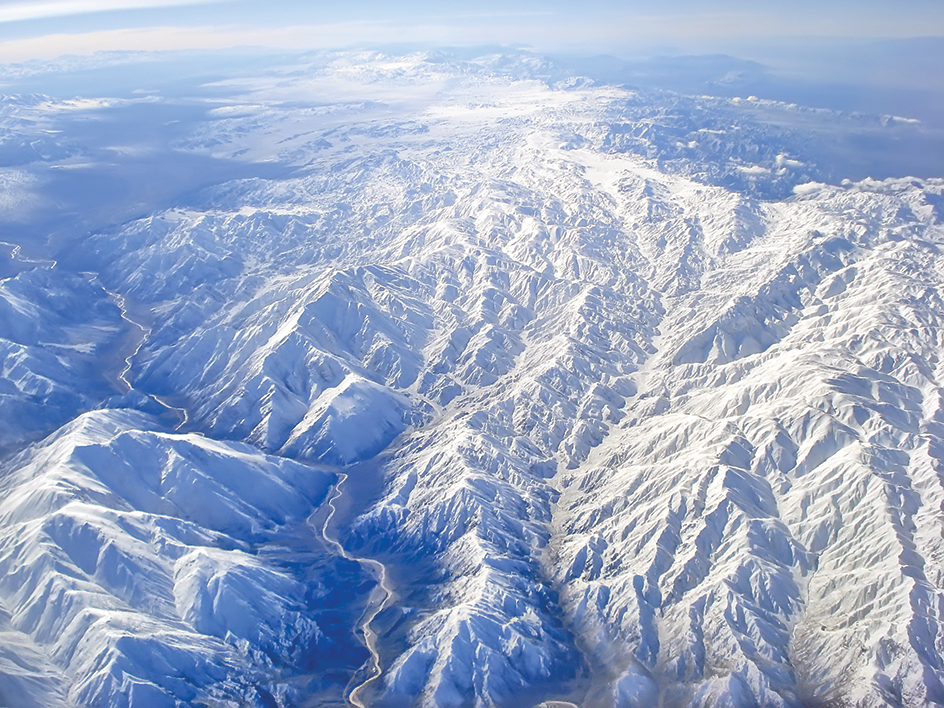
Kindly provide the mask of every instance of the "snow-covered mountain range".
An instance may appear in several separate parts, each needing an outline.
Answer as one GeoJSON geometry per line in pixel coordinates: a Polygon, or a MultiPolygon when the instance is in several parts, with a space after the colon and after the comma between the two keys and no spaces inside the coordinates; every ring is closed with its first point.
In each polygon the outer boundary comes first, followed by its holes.
{"type": "Polygon", "coordinates": [[[168,155],[279,168],[279,175],[223,180],[139,217],[55,241],[29,258],[9,247],[1,273],[0,486],[0,705],[204,705],[534,706],[549,700],[584,706],[919,706],[944,704],[944,363],[944,179],[862,178],[863,158],[848,146],[921,128],[907,119],[844,114],[755,99],[691,97],[596,84],[525,52],[462,59],[440,52],[404,55],[364,52],[316,55],[203,86],[193,96],[71,102],[10,96],[0,106],[4,142],[21,158],[0,170],[11,204],[41,203],[41,177],[52,169],[91,170],[104,149],[132,155],[134,146],[36,139],[54,132],[59,113],[104,123],[129,100],[201,108],[200,118],[176,129],[168,155]]]}

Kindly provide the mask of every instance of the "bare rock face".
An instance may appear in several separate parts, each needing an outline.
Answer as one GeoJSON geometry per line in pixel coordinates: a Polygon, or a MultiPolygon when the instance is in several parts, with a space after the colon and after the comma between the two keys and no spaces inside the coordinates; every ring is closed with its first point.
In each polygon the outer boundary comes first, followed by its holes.
{"type": "MultiPolygon", "coordinates": [[[[541,61],[368,53],[318,56],[297,71],[247,81],[241,100],[194,125],[175,150],[243,161],[270,159],[296,170],[290,178],[229,180],[201,193],[198,205],[165,210],[89,237],[81,247],[103,287],[149,311],[151,322],[126,374],[137,393],[186,410],[185,435],[131,410],[88,412],[5,464],[0,541],[0,632],[10,635],[0,658],[32,669],[10,672],[0,692],[37,704],[307,704],[328,682],[300,681],[336,652],[363,661],[354,636],[363,602],[343,604],[332,587],[364,599],[371,588],[350,558],[382,562],[394,590],[372,622],[380,674],[356,694],[376,706],[528,706],[567,700],[581,706],[918,706],[944,704],[944,499],[941,361],[944,340],[942,180],[887,179],[826,184],[844,165],[818,163],[804,152],[803,128],[777,129],[798,106],[642,93],[567,80],[541,61]],[[336,478],[298,461],[343,467],[353,496],[340,537],[346,559],[307,520],[336,478]]],[[[0,282],[0,306],[23,312],[30,297],[21,275],[0,282]]],[[[865,118],[804,111],[805,124],[855,132],[865,118]]],[[[11,319],[1,341],[43,344],[11,319]]],[[[76,395],[67,358],[50,378],[76,395]]]]}

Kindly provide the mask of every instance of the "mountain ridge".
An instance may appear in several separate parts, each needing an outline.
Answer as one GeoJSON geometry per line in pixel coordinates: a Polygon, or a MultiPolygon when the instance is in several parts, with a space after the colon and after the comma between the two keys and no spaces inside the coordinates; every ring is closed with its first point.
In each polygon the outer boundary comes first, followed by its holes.
{"type": "MultiPolygon", "coordinates": [[[[347,688],[368,705],[507,706],[566,699],[582,706],[910,706],[944,704],[940,358],[944,179],[829,182],[845,165],[811,161],[823,131],[900,130],[868,118],[760,101],[688,97],[542,79],[546,66],[528,56],[461,61],[359,53],[319,56],[285,74],[244,78],[238,102],[214,109],[174,149],[229,159],[272,159],[295,170],[293,177],[226,181],[201,193],[201,201],[91,234],[59,258],[96,274],[103,303],[112,292],[151,312],[148,333],[125,375],[135,392],[166,397],[188,413],[181,432],[162,432],[160,422],[124,409],[87,412],[78,421],[112,421],[70,454],[110,495],[108,515],[143,506],[108,469],[156,454],[211,461],[184,465],[189,474],[220,470],[192,500],[223,499],[191,512],[173,506],[168,518],[235,508],[269,529],[273,561],[250,554],[235,564],[231,591],[219,566],[256,537],[253,524],[209,531],[167,583],[181,587],[169,621],[186,623],[195,668],[189,689],[170,685],[162,669],[138,663],[133,640],[101,639],[137,689],[59,658],[61,636],[36,633],[23,618],[31,605],[7,588],[0,599],[14,626],[55,658],[43,672],[70,672],[57,691],[81,702],[98,695],[142,706],[152,695],[189,704],[303,705],[311,696],[339,701],[364,654],[355,641],[366,576],[313,529],[298,530],[327,496],[330,476],[300,462],[341,468],[355,489],[369,477],[360,464],[370,460],[373,502],[337,532],[346,553],[382,563],[393,593],[372,621],[381,677],[347,688]],[[204,592],[218,576],[224,590],[259,612],[258,631],[209,611],[204,592]],[[348,663],[320,683],[298,667],[301,645],[318,648],[326,636],[348,663]],[[309,582],[340,608],[296,602],[309,582]],[[244,495],[225,491],[225,470],[254,481],[244,495]],[[281,486],[318,474],[319,489],[288,493],[281,486]],[[254,670],[241,684],[225,672],[245,660],[254,670]],[[324,576],[305,576],[306,561],[324,576]]],[[[40,452],[76,435],[69,426],[3,464],[5,487],[19,495],[63,467],[40,452]]],[[[135,588],[105,583],[88,612],[135,588]]],[[[167,558],[141,549],[140,563],[160,569],[167,558]]],[[[109,531],[116,547],[129,543],[122,529],[109,531]]],[[[143,406],[130,394],[111,406],[143,406]]],[[[153,498],[176,505],[168,489],[153,498]]]]}

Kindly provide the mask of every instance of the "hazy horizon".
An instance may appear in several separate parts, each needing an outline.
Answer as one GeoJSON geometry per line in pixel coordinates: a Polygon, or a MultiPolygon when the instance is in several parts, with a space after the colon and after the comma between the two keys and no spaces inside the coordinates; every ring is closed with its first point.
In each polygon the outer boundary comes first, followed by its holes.
{"type": "Polygon", "coordinates": [[[656,53],[679,54],[725,53],[764,60],[765,53],[779,55],[791,47],[804,52],[808,46],[840,46],[863,41],[920,37],[944,37],[944,7],[938,2],[919,0],[901,3],[800,2],[781,7],[757,7],[755,3],[730,0],[710,6],[683,0],[660,3],[593,1],[582,3],[579,10],[560,0],[552,2],[486,0],[473,5],[414,0],[392,4],[366,0],[331,7],[284,0],[261,5],[243,0],[49,0],[42,2],[4,0],[0,2],[0,62],[15,62],[108,50],[218,49],[245,46],[303,50],[393,41],[452,45],[515,44],[543,52],[601,53],[626,58],[656,53]]]}

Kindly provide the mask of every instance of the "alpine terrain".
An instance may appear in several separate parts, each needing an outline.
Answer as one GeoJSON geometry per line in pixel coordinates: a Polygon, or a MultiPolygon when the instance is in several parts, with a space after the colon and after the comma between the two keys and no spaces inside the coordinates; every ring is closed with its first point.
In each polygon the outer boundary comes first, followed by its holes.
{"type": "Polygon", "coordinates": [[[0,277],[0,705],[18,707],[308,706],[851,707],[944,706],[944,180],[868,173],[857,152],[912,139],[922,127],[908,118],[837,112],[760,99],[692,96],[599,83],[530,53],[365,52],[318,53],[255,66],[201,82],[105,96],[8,95],[0,103],[0,204],[6,212],[0,277]],[[154,190],[119,191],[126,166],[154,190]]]}

